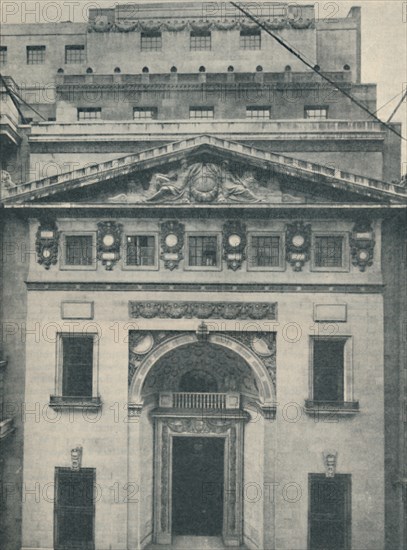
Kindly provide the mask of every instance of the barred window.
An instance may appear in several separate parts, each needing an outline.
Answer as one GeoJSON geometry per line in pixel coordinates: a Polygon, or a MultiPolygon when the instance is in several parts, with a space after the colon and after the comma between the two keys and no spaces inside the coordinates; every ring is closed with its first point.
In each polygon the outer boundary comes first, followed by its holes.
{"type": "Polygon", "coordinates": [[[325,267],[330,268],[343,267],[343,246],[344,238],[337,236],[317,236],[315,239],[315,259],[314,261],[315,267],[325,267]]]}
{"type": "Polygon", "coordinates": [[[133,110],[133,119],[136,120],[147,120],[156,119],[157,117],[157,107],[134,107],[133,110]]]}
{"type": "Polygon", "coordinates": [[[92,235],[70,236],[65,236],[65,264],[73,266],[89,266],[93,264],[93,239],[92,235]]]}
{"type": "Polygon", "coordinates": [[[145,236],[127,236],[127,260],[126,258],[127,265],[136,266],[155,266],[155,236],[145,236]]]}
{"type": "Polygon", "coordinates": [[[309,119],[320,120],[324,120],[328,118],[328,107],[305,107],[304,112],[304,118],[309,119]]]}
{"type": "Polygon", "coordinates": [[[344,402],[344,357],[345,339],[330,339],[313,339],[313,400],[323,402],[344,402]]]}
{"type": "Polygon", "coordinates": [[[252,236],[251,241],[251,259],[253,267],[278,267],[280,264],[280,237],[276,236],[252,236]]]}
{"type": "Polygon", "coordinates": [[[190,51],[196,51],[211,50],[211,32],[207,31],[207,32],[201,31],[203,32],[190,32],[190,51]]]}
{"type": "Polygon", "coordinates": [[[251,50],[261,50],[261,34],[260,30],[256,29],[252,29],[250,30],[244,30],[240,31],[240,49],[251,50]]]}
{"type": "Polygon", "coordinates": [[[197,107],[190,107],[189,113],[190,119],[213,119],[214,117],[214,107],[199,106],[197,107]]]}
{"type": "Polygon", "coordinates": [[[141,32],[141,51],[160,51],[162,48],[162,37],[161,32],[141,32]]]}
{"type": "Polygon", "coordinates": [[[85,62],[85,49],[84,45],[66,45],[65,48],[65,64],[79,64],[85,62]]]}
{"type": "Polygon", "coordinates": [[[44,46],[27,46],[26,50],[27,54],[27,64],[31,65],[40,64],[44,64],[45,62],[45,57],[46,47],[44,46]]]}
{"type": "Polygon", "coordinates": [[[6,46],[0,46],[0,64],[3,65],[7,63],[7,55],[8,51],[6,46]]]}
{"type": "Polygon", "coordinates": [[[62,395],[65,397],[92,397],[93,379],[93,356],[94,336],[72,335],[62,336],[62,350],[63,354],[62,373],[62,395]]]}
{"type": "Polygon", "coordinates": [[[191,236],[189,239],[189,266],[200,266],[213,267],[217,266],[218,262],[217,237],[215,236],[191,236]]]}
{"type": "Polygon", "coordinates": [[[102,109],[99,107],[89,107],[85,108],[78,108],[77,111],[77,116],[78,120],[90,120],[101,119],[101,115],[102,109]]]}
{"type": "Polygon", "coordinates": [[[246,109],[246,118],[259,119],[269,119],[271,115],[271,110],[270,106],[247,106],[246,109]]]}

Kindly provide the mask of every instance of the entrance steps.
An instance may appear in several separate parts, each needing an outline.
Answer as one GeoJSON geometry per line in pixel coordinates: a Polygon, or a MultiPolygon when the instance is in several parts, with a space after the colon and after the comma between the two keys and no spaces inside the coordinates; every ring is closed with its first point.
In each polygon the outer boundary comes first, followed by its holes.
{"type": "MultiPolygon", "coordinates": [[[[149,544],[144,550],[231,550],[231,547],[225,547],[220,537],[202,536],[174,536],[172,545],[163,545],[149,544]]],[[[238,548],[238,550],[246,550],[246,546],[241,546],[239,547],[233,547],[234,549],[238,548]]]]}

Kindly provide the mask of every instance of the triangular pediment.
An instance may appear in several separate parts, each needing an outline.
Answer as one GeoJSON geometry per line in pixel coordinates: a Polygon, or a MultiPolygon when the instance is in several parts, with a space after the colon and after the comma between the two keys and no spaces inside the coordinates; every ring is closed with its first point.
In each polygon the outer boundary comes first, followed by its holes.
{"type": "Polygon", "coordinates": [[[136,205],[207,205],[220,204],[247,205],[327,203],[367,202],[380,203],[406,203],[406,189],[377,180],[373,180],[321,165],[268,152],[242,144],[204,135],[159,147],[57,176],[15,186],[7,186],[4,190],[3,204],[39,203],[106,204],[129,206],[136,205]]]}

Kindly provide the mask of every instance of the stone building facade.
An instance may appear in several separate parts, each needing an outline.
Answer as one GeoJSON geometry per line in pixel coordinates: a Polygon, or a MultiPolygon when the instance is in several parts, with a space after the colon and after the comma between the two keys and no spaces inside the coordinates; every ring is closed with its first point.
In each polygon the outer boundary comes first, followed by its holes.
{"type": "MultiPolygon", "coordinates": [[[[400,184],[400,139],[303,65],[249,19],[211,4],[183,3],[91,10],[88,24],[9,25],[3,30],[1,140],[6,153],[2,167],[2,305],[5,370],[2,420],[15,427],[2,456],[4,538],[6,550],[59,549],[130,550],[176,543],[179,537],[217,537],[223,545],[256,549],[402,549],[406,539],[405,417],[406,187],[400,184]],[[37,114],[16,100],[19,95],[36,108],[37,114]]],[[[270,4],[260,20],[314,62],[316,68],[375,112],[376,85],[361,83],[360,9],[354,7],[345,19],[318,21],[312,8],[270,4]]]]}

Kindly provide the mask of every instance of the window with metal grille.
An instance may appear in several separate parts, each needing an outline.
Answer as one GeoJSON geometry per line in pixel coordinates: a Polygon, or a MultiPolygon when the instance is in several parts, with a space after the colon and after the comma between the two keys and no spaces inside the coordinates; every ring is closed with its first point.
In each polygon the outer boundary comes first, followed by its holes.
{"type": "Polygon", "coordinates": [[[240,49],[251,50],[257,50],[261,49],[261,34],[260,30],[256,29],[249,30],[244,30],[240,31],[240,49]]]}
{"type": "Polygon", "coordinates": [[[33,65],[36,64],[44,64],[45,62],[45,57],[46,47],[44,46],[27,46],[26,50],[27,54],[27,64],[33,65]]]}
{"type": "Polygon", "coordinates": [[[78,471],[74,471],[69,468],[56,467],[55,472],[54,529],[54,544],[55,550],[93,550],[95,544],[94,540],[95,508],[95,492],[96,470],[92,468],[82,468],[78,471]]]}
{"type": "Polygon", "coordinates": [[[218,262],[217,237],[215,236],[191,236],[189,239],[189,266],[198,266],[213,267],[217,266],[218,262]]]}
{"type": "Polygon", "coordinates": [[[84,45],[66,45],[65,48],[65,64],[79,64],[85,62],[85,49],[84,45]]]}
{"type": "Polygon", "coordinates": [[[309,119],[320,120],[324,120],[328,118],[328,107],[305,107],[304,112],[304,118],[309,119]]]}
{"type": "Polygon", "coordinates": [[[214,107],[199,106],[197,107],[190,107],[189,111],[189,115],[191,119],[213,119],[214,117],[214,107]]]}
{"type": "Polygon", "coordinates": [[[323,402],[344,402],[344,357],[345,339],[323,339],[315,338],[313,341],[313,386],[312,390],[313,394],[313,400],[323,402]]]}
{"type": "Polygon", "coordinates": [[[315,267],[326,267],[328,268],[343,267],[343,248],[344,238],[340,236],[316,236],[314,243],[315,248],[314,255],[314,263],[315,267]]]}
{"type": "Polygon", "coordinates": [[[101,119],[101,115],[102,109],[98,107],[90,107],[86,108],[78,108],[77,112],[77,116],[78,120],[92,120],[101,119]]]}
{"type": "Polygon", "coordinates": [[[133,119],[136,120],[149,120],[156,119],[157,117],[157,107],[134,107],[133,110],[133,119]]]}
{"type": "Polygon", "coordinates": [[[127,265],[136,266],[155,266],[155,236],[139,235],[141,236],[127,236],[127,257],[126,261],[127,265]]]}
{"type": "Polygon", "coordinates": [[[89,335],[68,335],[62,337],[62,395],[65,397],[92,397],[93,381],[93,357],[94,337],[89,335]]]}
{"type": "Polygon", "coordinates": [[[160,51],[162,48],[162,37],[161,32],[141,32],[141,51],[160,51]]]}
{"type": "Polygon", "coordinates": [[[0,64],[4,65],[5,64],[7,63],[7,56],[8,50],[6,46],[0,46],[0,64]]]}
{"type": "Polygon", "coordinates": [[[247,106],[246,109],[246,118],[259,119],[269,119],[271,114],[271,108],[268,106],[247,106]]]}
{"type": "Polygon", "coordinates": [[[93,238],[91,235],[69,236],[65,236],[65,264],[75,266],[88,266],[93,264],[94,257],[93,250],[93,238]]]}
{"type": "Polygon", "coordinates": [[[251,261],[253,267],[278,267],[280,264],[280,237],[276,236],[251,236],[251,261]]]}
{"type": "Polygon", "coordinates": [[[348,550],[351,546],[351,475],[347,474],[337,474],[332,478],[328,478],[323,474],[309,474],[309,504],[310,508],[309,519],[309,548],[313,550],[348,550]]]}
{"type": "Polygon", "coordinates": [[[193,51],[211,50],[211,32],[207,31],[208,32],[190,32],[190,50],[193,51]]]}

